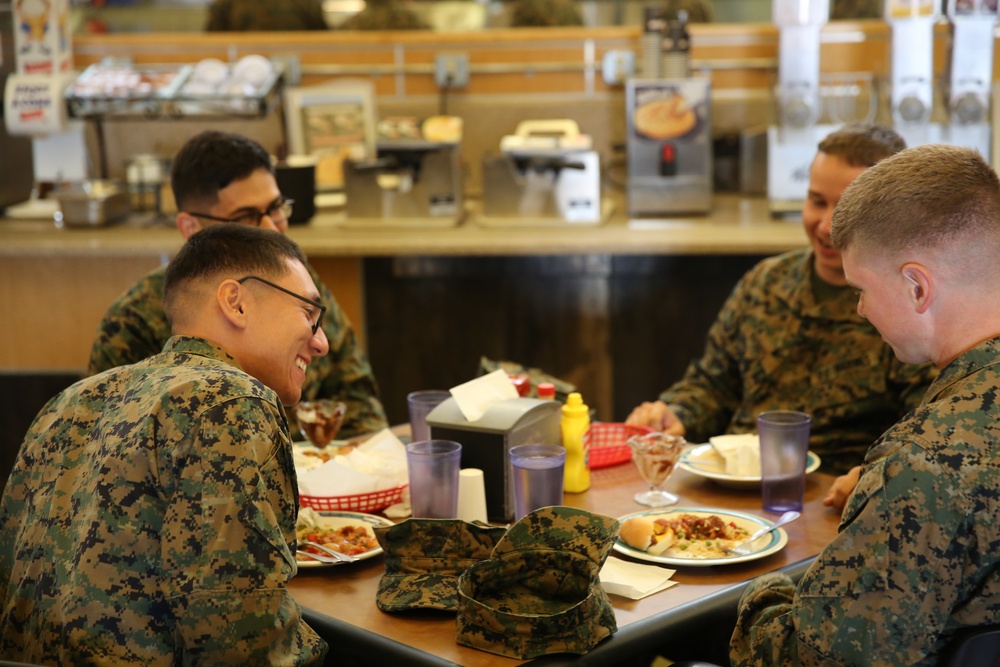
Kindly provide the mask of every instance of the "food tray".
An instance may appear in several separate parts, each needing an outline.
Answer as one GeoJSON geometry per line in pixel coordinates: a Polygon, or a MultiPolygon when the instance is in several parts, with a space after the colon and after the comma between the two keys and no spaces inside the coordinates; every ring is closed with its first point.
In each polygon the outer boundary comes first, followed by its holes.
{"type": "Polygon", "coordinates": [[[589,467],[593,469],[616,465],[629,461],[632,457],[631,451],[627,444],[627,440],[636,435],[642,435],[654,431],[649,427],[619,423],[606,423],[600,422],[592,424],[584,437],[585,442],[589,447],[588,453],[589,467]]]}
{"type": "Polygon", "coordinates": [[[66,88],[65,96],[71,116],[81,118],[99,115],[156,115],[161,112],[163,104],[178,91],[192,70],[191,65],[137,66],[109,62],[91,65],[66,88]]]}
{"type": "Polygon", "coordinates": [[[280,102],[285,69],[281,63],[271,62],[272,69],[258,89],[237,93],[221,91],[208,93],[190,93],[189,80],[195,67],[191,65],[139,65],[106,63],[91,65],[67,88],[65,96],[70,116],[76,118],[113,118],[122,120],[164,117],[171,118],[214,116],[241,117],[261,117],[271,112],[280,102]]]}
{"type": "Polygon", "coordinates": [[[408,485],[404,484],[393,488],[362,494],[338,496],[316,496],[300,495],[300,505],[319,511],[354,511],[370,513],[380,511],[401,501],[403,492],[408,485]]]}

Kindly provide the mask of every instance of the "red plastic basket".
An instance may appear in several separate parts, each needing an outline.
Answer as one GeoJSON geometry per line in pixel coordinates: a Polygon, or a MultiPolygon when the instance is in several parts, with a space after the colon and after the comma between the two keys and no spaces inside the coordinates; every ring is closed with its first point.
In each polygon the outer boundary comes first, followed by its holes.
{"type": "Polygon", "coordinates": [[[600,423],[592,423],[584,438],[586,443],[589,443],[589,467],[592,469],[616,465],[629,461],[632,457],[631,451],[627,444],[627,440],[633,436],[649,433],[654,430],[644,426],[631,425],[623,423],[600,423]]]}
{"type": "Polygon", "coordinates": [[[404,484],[393,488],[362,494],[338,496],[316,496],[300,495],[300,505],[319,511],[353,511],[369,513],[378,512],[401,501],[404,489],[409,485],[404,484]]]}

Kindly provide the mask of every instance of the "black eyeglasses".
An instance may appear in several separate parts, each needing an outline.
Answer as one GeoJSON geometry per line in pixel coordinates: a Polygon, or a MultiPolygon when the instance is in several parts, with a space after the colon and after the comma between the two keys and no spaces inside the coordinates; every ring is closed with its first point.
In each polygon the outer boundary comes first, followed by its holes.
{"type": "Polygon", "coordinates": [[[255,280],[276,289],[304,302],[318,309],[318,316],[315,322],[311,326],[313,335],[315,335],[322,323],[326,309],[324,305],[318,302],[300,295],[276,284],[265,279],[250,275],[236,281],[241,284],[249,280],[255,280]]]}
{"type": "Polygon", "coordinates": [[[218,222],[232,223],[255,226],[259,226],[265,215],[276,221],[287,220],[291,215],[294,203],[294,199],[281,198],[269,206],[265,211],[251,210],[240,214],[232,218],[224,218],[196,212],[188,212],[188,215],[218,222]]]}

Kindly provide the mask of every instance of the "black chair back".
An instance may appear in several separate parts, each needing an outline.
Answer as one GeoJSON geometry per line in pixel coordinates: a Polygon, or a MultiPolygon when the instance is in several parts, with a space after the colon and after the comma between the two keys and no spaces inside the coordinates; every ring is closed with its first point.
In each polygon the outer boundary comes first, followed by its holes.
{"type": "Polygon", "coordinates": [[[967,628],[958,632],[950,643],[944,658],[940,663],[941,667],[1000,667],[1000,624],[973,628],[967,628]]]}

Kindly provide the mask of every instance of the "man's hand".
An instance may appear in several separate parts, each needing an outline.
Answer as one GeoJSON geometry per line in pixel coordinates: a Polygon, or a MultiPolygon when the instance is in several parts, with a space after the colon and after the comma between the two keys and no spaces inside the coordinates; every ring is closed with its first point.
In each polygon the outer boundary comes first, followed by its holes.
{"type": "Polygon", "coordinates": [[[645,402],[633,410],[626,420],[627,424],[646,426],[670,435],[684,436],[686,431],[683,424],[666,404],[661,401],[645,402]]]}
{"type": "Polygon", "coordinates": [[[835,508],[838,512],[842,512],[849,497],[857,484],[861,470],[861,466],[856,466],[847,473],[836,478],[823,501],[824,505],[835,508]]]}

